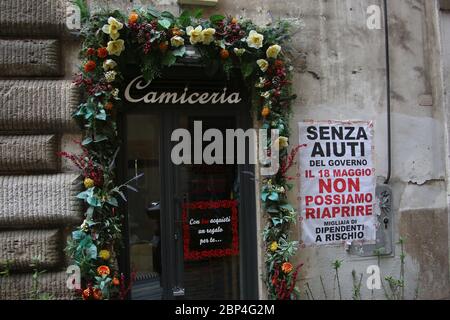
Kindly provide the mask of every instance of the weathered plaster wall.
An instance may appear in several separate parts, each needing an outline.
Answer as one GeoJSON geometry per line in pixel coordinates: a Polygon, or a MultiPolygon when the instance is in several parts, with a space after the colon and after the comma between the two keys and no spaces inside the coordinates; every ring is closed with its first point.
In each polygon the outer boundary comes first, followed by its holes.
{"type": "MultiPolygon", "coordinates": [[[[394,193],[394,240],[401,236],[406,237],[406,298],[414,298],[417,289],[419,298],[446,298],[450,296],[449,290],[448,183],[448,126],[449,112],[443,105],[450,106],[450,100],[444,100],[444,87],[449,87],[450,51],[448,44],[441,53],[441,44],[449,43],[450,34],[442,34],[446,41],[440,41],[438,0],[389,0],[389,17],[391,47],[390,54],[392,85],[392,146],[393,156],[391,185],[394,193]],[[446,57],[445,72],[442,73],[441,54],[446,57]]],[[[205,8],[206,14],[216,12],[250,18],[262,25],[277,17],[291,18],[298,29],[293,39],[295,74],[295,89],[299,95],[294,107],[292,144],[297,140],[296,122],[305,119],[366,119],[375,121],[376,170],[381,182],[387,173],[386,148],[386,78],[384,42],[384,30],[368,30],[366,26],[366,10],[369,5],[376,4],[382,6],[382,0],[246,0],[220,0],[215,8],[205,8]],[[307,54],[307,72],[301,72],[303,53],[307,54]]],[[[369,300],[373,295],[364,285],[367,277],[365,273],[368,265],[377,264],[377,259],[350,256],[341,245],[311,249],[300,249],[297,261],[304,264],[300,286],[303,293],[308,282],[316,298],[323,298],[319,277],[323,278],[329,299],[333,297],[333,271],[330,263],[338,258],[344,261],[340,274],[344,298],[351,299],[352,289],[351,270],[364,274],[362,297],[369,300]]],[[[58,7],[48,5],[49,16],[37,16],[23,22],[27,27],[14,36],[20,39],[30,37],[60,39],[61,55],[50,67],[54,79],[54,66],[59,62],[62,67],[60,80],[70,79],[77,68],[78,39],[59,34],[63,21],[59,18],[58,7]],[[30,24],[42,25],[53,16],[53,24],[33,29],[30,24]]],[[[91,6],[109,6],[113,8],[131,9],[135,5],[148,4],[177,13],[182,12],[175,0],[136,1],[118,0],[89,0],[91,6]]],[[[63,150],[76,149],[71,139],[79,137],[77,133],[51,127],[37,132],[24,132],[30,135],[57,134],[59,144],[63,150]]],[[[382,258],[380,262],[382,274],[398,277],[400,268],[399,249],[397,245],[394,255],[382,258]]],[[[0,297],[13,297],[2,292],[18,292],[29,280],[26,275],[17,275],[7,283],[0,284],[0,297]]],[[[48,235],[43,233],[33,237],[34,233],[24,232],[20,243],[28,243],[27,234],[39,247],[39,241],[48,235]]],[[[0,18],[1,30],[13,30],[11,23],[7,15],[0,18]]],[[[64,160],[56,172],[70,172],[74,169],[64,160]]],[[[450,29],[449,13],[442,17],[442,29],[450,29]]],[[[20,261],[16,262],[18,269],[30,254],[25,250],[20,261]]],[[[1,236],[13,239],[17,233],[6,231],[1,236]]],[[[55,290],[62,298],[66,293],[60,284],[55,290]]],[[[43,62],[34,68],[38,73],[49,64],[43,62]]],[[[8,129],[3,135],[15,135],[24,133],[8,129]]],[[[382,290],[375,290],[374,298],[384,298],[382,290]]],[[[54,281],[60,277],[56,270],[48,276],[54,281]]],[[[52,142],[41,137],[36,143],[47,144],[52,142]]],[[[20,141],[16,138],[3,138],[0,141],[20,141]]],[[[24,0],[20,0],[16,6],[27,7],[24,0]]],[[[265,298],[264,287],[260,285],[261,298],[265,298]]],[[[299,231],[294,228],[293,235],[299,237],[299,231]]],[[[43,5],[51,4],[54,0],[46,0],[43,5]]],[[[3,161],[14,166],[7,157],[3,161]]],[[[48,161],[52,169],[54,159],[48,161]]],[[[291,198],[296,203],[296,193],[291,198]]],[[[4,35],[11,38],[11,31],[4,35]]],[[[50,246],[44,250],[55,250],[50,246]]],[[[261,254],[264,249],[260,243],[261,254]]]]}

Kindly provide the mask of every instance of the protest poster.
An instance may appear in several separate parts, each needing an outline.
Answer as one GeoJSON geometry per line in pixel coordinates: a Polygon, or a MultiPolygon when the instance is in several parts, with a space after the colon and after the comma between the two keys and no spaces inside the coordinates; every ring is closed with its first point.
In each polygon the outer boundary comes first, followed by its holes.
{"type": "Polygon", "coordinates": [[[307,121],[299,122],[299,142],[306,145],[300,152],[299,160],[300,178],[300,218],[302,244],[308,246],[336,244],[346,242],[358,242],[373,243],[376,239],[377,220],[375,210],[375,193],[376,181],[374,165],[373,132],[373,123],[369,121],[333,121],[307,121]]]}

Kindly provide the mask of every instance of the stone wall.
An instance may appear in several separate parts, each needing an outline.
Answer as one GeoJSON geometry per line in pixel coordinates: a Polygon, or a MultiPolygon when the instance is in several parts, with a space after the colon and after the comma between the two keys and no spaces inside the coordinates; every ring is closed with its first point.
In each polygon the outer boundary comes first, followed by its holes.
{"type": "Polygon", "coordinates": [[[1,270],[8,263],[11,276],[0,278],[0,299],[29,299],[31,290],[33,266],[38,262],[38,270],[47,270],[39,279],[41,292],[47,293],[58,299],[72,298],[72,294],[66,287],[66,262],[64,248],[68,231],[82,220],[82,203],[73,197],[81,190],[81,182],[69,166],[63,166],[57,154],[60,149],[63,137],[77,132],[77,127],[72,119],[71,114],[79,100],[78,92],[69,79],[73,76],[65,71],[63,46],[75,42],[64,33],[65,23],[66,2],[58,0],[33,1],[29,0],[1,0],[0,5],[0,202],[0,258],[1,270]]]}

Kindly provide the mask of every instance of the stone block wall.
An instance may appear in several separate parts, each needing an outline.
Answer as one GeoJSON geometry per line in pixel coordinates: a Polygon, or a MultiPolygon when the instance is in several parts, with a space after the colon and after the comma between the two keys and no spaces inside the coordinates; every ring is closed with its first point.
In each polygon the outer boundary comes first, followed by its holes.
{"type": "Polygon", "coordinates": [[[57,154],[66,135],[78,133],[71,115],[79,100],[78,92],[71,82],[71,72],[65,72],[65,61],[62,48],[63,43],[78,45],[78,40],[70,38],[64,31],[65,22],[66,2],[59,0],[1,0],[0,5],[0,203],[0,270],[4,269],[6,263],[11,274],[7,277],[0,277],[0,299],[29,299],[32,286],[33,264],[37,263],[39,270],[47,270],[39,277],[40,291],[58,299],[70,299],[74,294],[66,288],[66,259],[64,249],[68,232],[82,221],[82,203],[74,198],[81,189],[81,181],[76,173],[62,163],[57,154]]]}

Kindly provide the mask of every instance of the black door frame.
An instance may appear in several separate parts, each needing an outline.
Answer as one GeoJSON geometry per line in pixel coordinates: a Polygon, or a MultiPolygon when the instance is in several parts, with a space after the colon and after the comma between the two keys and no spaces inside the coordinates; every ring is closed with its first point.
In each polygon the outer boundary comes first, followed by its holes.
{"type": "MultiPolygon", "coordinates": [[[[177,230],[174,229],[175,223],[173,214],[163,214],[177,211],[171,192],[174,188],[176,170],[173,170],[170,155],[173,144],[167,143],[170,139],[171,130],[163,130],[163,128],[174,128],[177,112],[189,112],[193,115],[235,115],[237,119],[237,127],[245,130],[252,127],[252,122],[249,103],[246,101],[237,105],[206,106],[198,105],[189,106],[175,105],[157,105],[153,106],[143,105],[129,106],[126,111],[118,114],[118,124],[119,136],[123,137],[122,144],[122,150],[119,154],[117,167],[119,181],[126,181],[127,156],[124,144],[127,140],[127,131],[125,117],[129,114],[155,113],[160,114],[162,119],[160,147],[160,158],[161,164],[168,164],[160,167],[161,173],[161,242],[162,240],[161,257],[163,266],[172,266],[176,264],[175,255],[168,252],[176,252],[180,253],[173,238],[177,230]],[[163,224],[162,219],[167,219],[163,224]]],[[[240,299],[258,299],[257,226],[255,184],[254,179],[249,172],[255,173],[255,166],[250,164],[238,165],[239,174],[241,199],[247,199],[240,202],[239,212],[240,256],[240,299]]],[[[130,279],[130,262],[128,216],[127,202],[123,202],[120,206],[124,213],[124,223],[123,234],[124,244],[119,261],[121,269],[125,271],[126,278],[130,279]]],[[[161,284],[164,290],[162,299],[173,299],[172,288],[178,285],[181,276],[178,270],[178,276],[173,272],[163,273],[161,284]]],[[[182,257],[178,257],[178,261],[182,261],[182,257]]]]}

